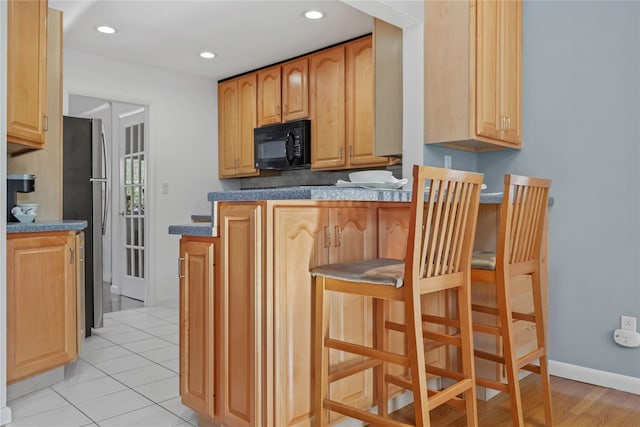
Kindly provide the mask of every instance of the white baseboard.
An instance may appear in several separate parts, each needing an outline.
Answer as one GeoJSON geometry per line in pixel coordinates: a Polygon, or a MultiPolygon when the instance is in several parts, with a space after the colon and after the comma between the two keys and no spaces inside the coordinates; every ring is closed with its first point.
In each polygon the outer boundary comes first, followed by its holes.
{"type": "Polygon", "coordinates": [[[10,407],[3,407],[1,408],[0,409],[0,426],[2,426],[6,424],[9,424],[12,420],[10,407]]]}
{"type": "Polygon", "coordinates": [[[578,381],[640,395],[640,378],[617,374],[556,361],[549,360],[549,373],[552,375],[578,381]]]}

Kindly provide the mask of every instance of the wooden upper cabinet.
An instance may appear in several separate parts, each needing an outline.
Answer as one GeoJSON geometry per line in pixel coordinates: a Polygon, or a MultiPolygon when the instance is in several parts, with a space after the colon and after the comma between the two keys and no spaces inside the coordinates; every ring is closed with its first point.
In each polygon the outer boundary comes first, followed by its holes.
{"type": "Polygon", "coordinates": [[[374,70],[372,40],[370,36],[350,43],[346,45],[346,143],[348,154],[348,163],[353,166],[364,165],[368,166],[388,164],[389,160],[385,157],[378,157],[374,155],[374,112],[375,108],[374,91],[374,70]]]}
{"type": "Polygon", "coordinates": [[[182,239],[180,243],[180,309],[179,313],[180,329],[180,392],[182,403],[200,413],[205,414],[210,418],[214,418],[214,385],[216,381],[214,346],[215,329],[214,284],[214,244],[213,239],[202,240],[188,237],[182,239]]]}
{"type": "Polygon", "coordinates": [[[282,122],[281,105],[281,66],[276,66],[257,72],[258,84],[258,97],[257,101],[258,111],[258,126],[263,126],[269,124],[282,122]]]}
{"type": "Polygon", "coordinates": [[[283,122],[309,117],[309,95],[308,72],[308,58],[305,57],[297,60],[290,61],[282,65],[282,120],[283,122]]]}
{"type": "Polygon", "coordinates": [[[310,113],[312,124],[312,169],[334,169],[346,166],[345,135],[345,46],[339,46],[311,55],[309,59],[310,99],[310,113]]]}
{"type": "Polygon", "coordinates": [[[308,59],[305,57],[273,67],[258,72],[258,126],[289,121],[309,117],[308,59]]]}
{"type": "Polygon", "coordinates": [[[9,0],[7,4],[8,11],[7,26],[7,142],[19,144],[29,148],[42,148],[46,142],[47,119],[47,30],[48,4],[46,0],[34,1],[27,1],[9,0]]]}
{"type": "Polygon", "coordinates": [[[425,143],[436,143],[455,148],[473,151],[487,151],[521,147],[522,21],[522,0],[510,1],[498,0],[472,1],[425,2],[425,143]]]}
{"type": "Polygon", "coordinates": [[[11,234],[7,237],[7,382],[11,383],[71,362],[77,357],[77,311],[75,265],[75,232],[52,232],[50,233],[11,234]]]}
{"type": "Polygon", "coordinates": [[[257,83],[255,73],[234,79],[218,84],[219,154],[219,174],[220,178],[257,175],[258,171],[254,166],[253,130],[256,126],[256,109],[257,83]]]}

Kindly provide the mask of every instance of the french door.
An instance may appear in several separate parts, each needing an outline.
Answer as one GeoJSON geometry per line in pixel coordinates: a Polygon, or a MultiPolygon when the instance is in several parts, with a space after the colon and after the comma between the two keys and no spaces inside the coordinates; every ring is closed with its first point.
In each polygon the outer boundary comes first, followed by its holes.
{"type": "Polygon", "coordinates": [[[146,160],[145,151],[148,145],[148,135],[146,123],[147,108],[141,108],[132,112],[120,115],[118,120],[120,181],[119,188],[119,246],[114,254],[119,258],[120,267],[119,282],[122,295],[139,300],[145,301],[146,280],[146,237],[145,200],[146,160]]]}

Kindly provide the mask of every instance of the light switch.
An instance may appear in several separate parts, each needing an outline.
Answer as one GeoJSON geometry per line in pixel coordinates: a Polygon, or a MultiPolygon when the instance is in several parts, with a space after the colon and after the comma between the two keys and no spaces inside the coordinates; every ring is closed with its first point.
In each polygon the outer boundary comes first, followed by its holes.
{"type": "Polygon", "coordinates": [[[163,195],[169,194],[169,183],[167,182],[162,182],[161,185],[161,194],[165,194],[163,195]]]}

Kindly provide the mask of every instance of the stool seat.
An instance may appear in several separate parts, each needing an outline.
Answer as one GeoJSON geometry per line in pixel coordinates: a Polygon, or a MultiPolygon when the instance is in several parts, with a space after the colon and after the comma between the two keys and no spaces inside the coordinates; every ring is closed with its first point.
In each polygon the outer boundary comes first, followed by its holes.
{"type": "Polygon", "coordinates": [[[471,269],[476,269],[492,271],[496,270],[496,252],[474,252],[472,256],[471,265],[471,269]]]}
{"type": "Polygon", "coordinates": [[[404,273],[405,263],[399,260],[384,258],[324,265],[316,267],[311,270],[311,274],[314,278],[319,275],[334,279],[372,284],[394,286],[400,289],[404,284],[404,273]]]}

